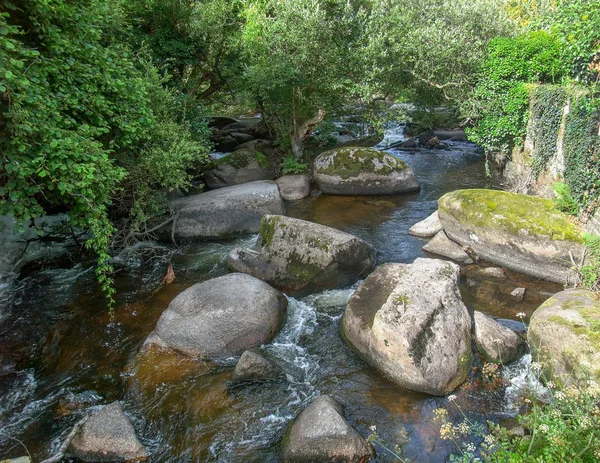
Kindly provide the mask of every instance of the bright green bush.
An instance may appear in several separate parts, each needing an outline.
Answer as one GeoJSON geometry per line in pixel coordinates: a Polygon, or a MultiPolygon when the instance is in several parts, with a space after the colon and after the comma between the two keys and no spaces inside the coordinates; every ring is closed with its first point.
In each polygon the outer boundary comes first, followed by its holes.
{"type": "Polygon", "coordinates": [[[530,93],[526,84],[559,82],[565,76],[561,66],[561,46],[557,38],[545,31],[537,31],[513,38],[496,38],[490,42],[488,56],[482,67],[481,77],[475,89],[473,97],[478,121],[475,127],[468,130],[469,138],[490,152],[509,153],[524,137],[527,125],[530,93]]]}

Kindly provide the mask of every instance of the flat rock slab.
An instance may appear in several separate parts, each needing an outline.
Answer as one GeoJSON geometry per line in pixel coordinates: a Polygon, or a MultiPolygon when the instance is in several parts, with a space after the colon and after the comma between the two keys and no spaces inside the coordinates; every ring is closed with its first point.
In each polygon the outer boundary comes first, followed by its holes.
{"type": "Polygon", "coordinates": [[[147,457],[147,453],[138,439],[131,423],[124,413],[121,404],[117,401],[103,407],[86,421],[79,432],[71,442],[68,453],[72,456],[87,462],[123,462],[133,460],[142,460],[147,457]]]}
{"type": "Polygon", "coordinates": [[[345,463],[366,463],[376,456],[372,448],[360,434],[345,420],[342,406],[330,396],[323,395],[317,398],[301,412],[291,425],[284,440],[282,459],[284,463],[328,463],[332,462],[345,463]]]}
{"type": "Polygon", "coordinates": [[[267,214],[285,214],[285,207],[276,183],[271,181],[257,181],[211,191],[204,193],[179,199],[172,203],[176,216],[175,223],[165,226],[160,237],[169,240],[174,226],[174,237],[179,240],[220,239],[225,239],[244,233],[255,233],[259,230],[261,218],[267,214]]]}
{"type": "Polygon", "coordinates": [[[409,230],[409,234],[419,237],[423,238],[427,238],[432,237],[438,234],[443,228],[441,223],[439,219],[438,211],[436,211],[425,219],[412,226],[409,230]]]}
{"type": "Polygon", "coordinates": [[[263,280],[289,294],[304,295],[327,289],[334,289],[350,285],[366,275],[373,269],[375,260],[373,247],[357,237],[323,225],[283,216],[268,215],[263,218],[258,239],[254,248],[236,248],[231,251],[228,258],[228,266],[235,271],[247,273],[263,280]]]}
{"type": "Polygon", "coordinates": [[[475,339],[479,352],[485,357],[488,362],[507,364],[515,360],[524,353],[524,341],[519,335],[510,329],[502,325],[495,320],[479,311],[474,311],[474,317],[475,339]]]}
{"type": "Polygon", "coordinates": [[[406,163],[385,152],[370,148],[347,147],[328,151],[321,154],[314,160],[314,176],[323,194],[352,195],[388,195],[417,191],[421,188],[414,172],[406,163]]]}
{"type": "Polygon", "coordinates": [[[441,231],[434,237],[422,249],[427,252],[448,258],[461,263],[468,264],[472,264],[473,262],[466,252],[456,243],[450,240],[444,232],[445,231],[441,231]]]}
{"type": "Polygon", "coordinates": [[[283,294],[257,278],[241,273],[234,273],[199,283],[185,290],[174,299],[160,317],[155,329],[148,337],[144,345],[144,351],[153,347],[165,350],[169,349],[187,356],[206,360],[217,361],[240,355],[246,350],[268,343],[277,333],[285,318],[287,299],[283,294]]]}
{"type": "Polygon", "coordinates": [[[545,379],[551,379],[560,387],[565,385],[576,384],[583,385],[589,378],[600,383],[600,335],[598,331],[600,324],[600,301],[595,293],[582,289],[571,289],[557,293],[541,305],[533,314],[530,320],[528,336],[533,358],[544,366],[545,379]]]}
{"type": "Polygon", "coordinates": [[[582,232],[565,214],[557,210],[551,200],[502,191],[473,189],[475,190],[458,190],[444,195],[438,202],[440,220],[448,237],[464,247],[469,247],[480,257],[488,261],[528,275],[554,282],[565,284],[576,282],[578,277],[572,268],[571,255],[575,262],[580,262],[585,251],[582,232]]]}
{"type": "Polygon", "coordinates": [[[305,175],[286,175],[277,179],[276,182],[278,184],[281,196],[285,200],[293,201],[302,199],[308,196],[310,192],[310,178],[305,175]]]}
{"type": "Polygon", "coordinates": [[[471,344],[471,318],[462,301],[458,287],[460,268],[454,263],[433,259],[416,259],[413,264],[383,264],[367,277],[351,297],[341,321],[341,327],[344,338],[366,362],[372,365],[400,385],[412,390],[437,395],[448,394],[465,381],[469,373],[472,359],[471,344]]]}

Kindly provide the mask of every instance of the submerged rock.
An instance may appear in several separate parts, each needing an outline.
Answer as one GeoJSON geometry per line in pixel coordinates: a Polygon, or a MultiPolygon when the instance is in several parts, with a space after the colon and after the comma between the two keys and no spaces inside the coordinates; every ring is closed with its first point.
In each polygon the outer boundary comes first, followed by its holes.
{"type": "Polygon", "coordinates": [[[474,317],[475,339],[478,350],[486,359],[489,362],[506,364],[516,360],[524,351],[524,341],[519,335],[510,329],[503,326],[495,320],[479,311],[474,311],[474,317]]]}
{"type": "Polygon", "coordinates": [[[308,196],[310,192],[310,178],[305,175],[285,175],[275,180],[279,187],[280,193],[283,199],[288,200],[297,200],[302,199],[308,196]]]}
{"type": "Polygon", "coordinates": [[[444,232],[445,231],[441,231],[434,237],[422,249],[427,252],[449,258],[449,259],[466,264],[472,264],[473,262],[466,252],[456,243],[450,240],[444,232]]]}
{"type": "Polygon", "coordinates": [[[79,432],[72,441],[69,448],[69,455],[87,462],[123,462],[131,460],[142,460],[147,458],[147,453],[137,437],[134,429],[129,420],[125,415],[120,403],[117,401],[103,407],[86,421],[79,432]]]}
{"type": "Polygon", "coordinates": [[[232,270],[251,274],[288,293],[295,294],[307,294],[326,289],[332,289],[350,285],[371,271],[375,263],[374,250],[371,245],[352,235],[321,225],[306,221],[278,215],[267,215],[262,220],[258,239],[254,249],[236,248],[229,253],[228,264],[232,270]]]}
{"type": "Polygon", "coordinates": [[[277,184],[270,181],[257,181],[211,191],[197,195],[187,197],[171,202],[176,215],[175,221],[162,229],[161,238],[169,240],[174,226],[174,238],[188,240],[229,238],[237,234],[258,232],[261,218],[266,214],[284,214],[285,208],[277,184]]]}
{"type": "Polygon", "coordinates": [[[349,195],[379,195],[396,194],[420,190],[419,183],[413,170],[404,162],[385,152],[369,148],[348,147],[324,152],[314,160],[314,175],[321,191],[326,194],[349,195]]]}
{"type": "Polygon", "coordinates": [[[432,237],[438,234],[443,228],[441,223],[439,219],[438,211],[436,211],[425,219],[412,226],[409,230],[409,234],[419,237],[426,238],[432,237]]]}
{"type": "Polygon", "coordinates": [[[174,299],[160,317],[155,329],[148,337],[143,347],[145,351],[153,346],[162,349],[172,350],[191,357],[216,361],[242,354],[246,350],[269,342],[275,335],[284,321],[287,299],[283,294],[257,278],[241,273],[233,273],[197,284],[185,290],[174,299]]]}
{"type": "Polygon", "coordinates": [[[579,383],[588,379],[600,381],[600,334],[598,328],[600,324],[600,302],[597,295],[590,291],[582,289],[571,289],[557,293],[541,305],[533,314],[530,320],[528,335],[534,361],[540,362],[544,367],[545,378],[552,380],[560,386],[579,383]]]}
{"type": "Polygon", "coordinates": [[[290,426],[284,439],[282,457],[283,463],[328,463],[332,462],[345,463],[366,463],[375,456],[372,448],[360,434],[345,420],[342,406],[330,396],[324,395],[317,398],[301,412],[290,426]]]}
{"type": "Polygon", "coordinates": [[[258,151],[249,149],[243,149],[234,152],[211,163],[203,175],[206,184],[209,189],[216,189],[251,182],[261,180],[271,180],[275,178],[273,166],[264,154],[258,151]]]}
{"type": "Polygon", "coordinates": [[[572,268],[571,255],[576,262],[581,261],[585,249],[581,230],[563,213],[557,210],[551,200],[513,193],[489,190],[458,190],[443,196],[439,201],[439,216],[445,231],[449,238],[464,246],[471,248],[477,255],[486,260],[506,267],[512,270],[559,283],[572,283],[578,278],[572,268]]]}
{"type": "Polygon", "coordinates": [[[459,293],[458,284],[460,268],[455,264],[440,260],[419,258],[412,264],[385,264],[376,269],[359,287],[350,300],[342,319],[341,326],[344,337],[363,359],[402,386],[416,391],[439,395],[447,395],[466,380],[471,364],[471,319],[459,293]]]}
{"type": "Polygon", "coordinates": [[[235,368],[232,374],[231,381],[235,385],[244,383],[266,381],[273,381],[281,379],[286,376],[282,369],[266,358],[261,353],[247,349],[242,355],[237,363],[235,368]]]}

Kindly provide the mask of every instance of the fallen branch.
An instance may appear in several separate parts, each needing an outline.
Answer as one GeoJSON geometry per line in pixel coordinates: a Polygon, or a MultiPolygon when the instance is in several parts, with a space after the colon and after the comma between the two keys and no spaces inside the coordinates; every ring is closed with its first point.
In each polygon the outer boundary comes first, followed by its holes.
{"type": "Polygon", "coordinates": [[[89,418],[89,415],[86,415],[80,420],[76,423],[65,440],[61,445],[58,450],[56,454],[49,458],[40,462],[41,463],[57,463],[61,461],[65,456],[67,449],[75,437],[79,432],[81,428],[89,418]]]}

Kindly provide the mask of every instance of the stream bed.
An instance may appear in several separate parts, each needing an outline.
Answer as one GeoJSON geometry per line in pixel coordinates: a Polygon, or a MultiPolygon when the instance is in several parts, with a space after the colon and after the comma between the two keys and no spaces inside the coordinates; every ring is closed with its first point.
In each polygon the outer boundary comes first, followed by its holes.
{"type": "MultiPolygon", "coordinates": [[[[299,299],[290,298],[287,322],[274,341],[265,348],[288,373],[288,382],[229,389],[227,384],[236,359],[212,371],[195,361],[156,356],[140,360],[135,355],[171,300],[190,285],[227,273],[225,259],[231,247],[251,244],[256,235],[225,242],[188,244],[177,247],[145,242],[116,257],[118,301],[115,319],[111,321],[92,269],[79,265],[69,269],[41,269],[0,290],[0,459],[26,454],[21,441],[37,462],[55,452],[75,422],[92,408],[120,399],[149,455],[148,462],[277,462],[283,430],[296,414],[320,394],[330,394],[344,404],[349,422],[366,438],[374,427],[391,448],[400,443],[402,456],[409,461],[441,463],[455,450],[449,442],[440,439],[433,409],[448,405],[447,399],[411,392],[395,385],[359,359],[339,336],[339,321],[353,288],[328,291],[299,299]],[[170,261],[178,278],[172,284],[158,288],[170,261]]],[[[419,193],[384,197],[342,197],[313,194],[304,200],[286,204],[288,215],[327,225],[360,237],[375,246],[378,262],[410,262],[425,255],[421,249],[425,241],[408,235],[408,228],[436,210],[438,197],[454,189],[492,187],[484,174],[484,157],[473,144],[446,141],[448,149],[424,150],[414,153],[390,150],[414,169],[423,187],[419,193]]],[[[517,312],[530,313],[561,287],[511,272],[505,280],[484,279],[474,266],[464,268],[461,289],[467,307],[518,322],[517,312]],[[515,301],[509,293],[518,286],[528,289],[523,303],[515,301]]],[[[472,421],[501,420],[510,408],[503,391],[490,393],[467,387],[457,392],[459,402],[472,421]]],[[[396,461],[392,455],[376,445],[378,463],[396,461]]]]}

